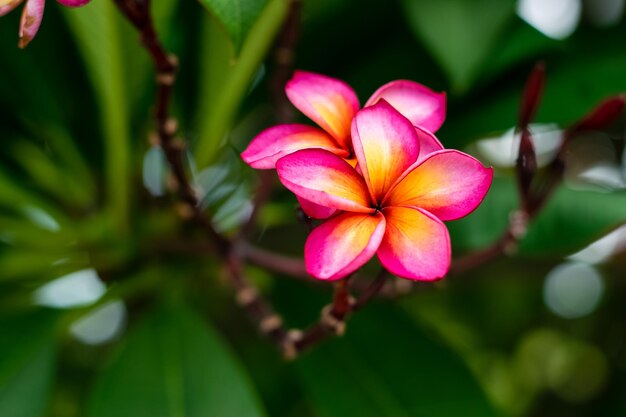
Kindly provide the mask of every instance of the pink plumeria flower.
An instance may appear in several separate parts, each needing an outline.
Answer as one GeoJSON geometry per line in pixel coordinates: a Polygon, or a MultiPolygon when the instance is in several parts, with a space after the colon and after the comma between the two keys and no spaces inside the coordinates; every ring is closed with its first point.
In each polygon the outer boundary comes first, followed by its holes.
{"type": "MultiPolygon", "coordinates": [[[[44,12],[45,0],[27,0],[23,10],[20,25],[18,47],[25,48],[36,35],[40,27],[44,12]]],[[[0,0],[0,16],[4,16],[18,6],[24,0],[0,0]]],[[[86,4],[91,0],[56,0],[60,3],[69,7],[78,7],[86,4]]]]}
{"type": "MultiPolygon", "coordinates": [[[[343,81],[322,75],[298,70],[285,87],[287,96],[294,106],[312,120],[318,124],[319,128],[301,124],[284,124],[268,128],[255,137],[241,156],[252,167],[258,169],[274,169],[278,160],[284,156],[302,149],[316,148],[326,150],[355,164],[354,155],[350,133],[352,121],[360,107],[358,97],[352,88],[343,81]]],[[[442,124],[445,118],[446,93],[437,93],[416,82],[404,80],[396,80],[382,86],[367,101],[365,107],[373,105],[383,98],[415,125],[419,136],[423,158],[429,153],[444,149],[442,145],[433,134],[442,124]]],[[[320,207],[299,197],[298,199],[303,209],[309,216],[320,219],[327,218],[334,210],[320,207]]]]}
{"type": "Polygon", "coordinates": [[[351,125],[352,146],[358,163],[359,171],[335,153],[325,149],[306,149],[297,151],[281,158],[276,164],[277,172],[282,183],[299,197],[338,211],[335,215],[315,228],[306,240],[304,257],[307,270],[314,277],[324,280],[337,280],[357,270],[376,254],[384,267],[395,275],[414,280],[434,280],[444,277],[450,267],[451,252],[449,233],[442,221],[458,219],[472,212],[483,200],[492,182],[493,170],[485,167],[475,158],[456,150],[439,150],[421,158],[420,140],[412,123],[383,100],[358,112],[351,125]]]}

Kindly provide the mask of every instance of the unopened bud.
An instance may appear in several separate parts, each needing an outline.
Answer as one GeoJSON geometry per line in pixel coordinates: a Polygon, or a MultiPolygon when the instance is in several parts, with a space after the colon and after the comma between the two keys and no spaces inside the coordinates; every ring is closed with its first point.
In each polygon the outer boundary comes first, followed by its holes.
{"type": "Polygon", "coordinates": [[[535,152],[531,137],[531,134],[527,127],[521,133],[520,143],[519,147],[518,156],[516,163],[516,167],[519,185],[522,198],[524,201],[528,200],[530,187],[533,178],[537,169],[537,161],[535,152]]]}
{"type": "Polygon", "coordinates": [[[626,102],[626,95],[622,94],[604,100],[582,119],[578,122],[574,124],[570,130],[574,132],[588,130],[600,130],[609,126],[619,118],[623,113],[626,102]]]}

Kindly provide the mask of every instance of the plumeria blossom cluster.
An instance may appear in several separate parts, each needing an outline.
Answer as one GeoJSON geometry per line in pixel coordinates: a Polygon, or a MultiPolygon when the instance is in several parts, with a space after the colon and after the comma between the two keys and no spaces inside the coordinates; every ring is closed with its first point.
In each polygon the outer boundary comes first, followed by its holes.
{"type": "Polygon", "coordinates": [[[491,184],[493,172],[471,156],[456,150],[446,150],[433,134],[445,120],[445,96],[415,82],[402,80],[391,82],[378,89],[361,110],[356,93],[342,81],[316,74],[298,71],[286,86],[286,93],[291,102],[321,128],[295,124],[271,127],[256,136],[241,156],[253,168],[264,169],[276,168],[281,182],[296,195],[306,213],[314,218],[325,219],[308,237],[304,252],[307,271],[316,278],[326,280],[340,279],[356,271],[376,254],[384,267],[396,276],[416,280],[434,280],[444,277],[450,267],[451,253],[449,233],[443,222],[460,218],[470,213],[481,203],[491,184]]]}
{"type": "MultiPolygon", "coordinates": [[[[45,0],[27,0],[22,13],[19,34],[19,47],[23,48],[27,46],[37,33],[42,22],[45,4],[45,0]]],[[[10,12],[22,3],[25,0],[0,0],[0,16],[3,16],[10,12]]],[[[80,7],[90,2],[92,0],[56,0],[62,5],[70,7],[80,7]]]]}

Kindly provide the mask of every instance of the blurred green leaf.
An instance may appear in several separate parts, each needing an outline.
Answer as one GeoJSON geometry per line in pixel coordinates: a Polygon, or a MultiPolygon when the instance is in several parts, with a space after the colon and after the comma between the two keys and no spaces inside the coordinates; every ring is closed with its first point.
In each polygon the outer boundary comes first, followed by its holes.
{"type": "Polygon", "coordinates": [[[39,147],[25,140],[15,140],[14,151],[16,158],[26,171],[39,187],[55,196],[60,201],[73,205],[84,207],[92,203],[94,199],[93,189],[83,188],[82,178],[65,171],[63,166],[53,159],[52,157],[39,147]]]}
{"type": "Polygon", "coordinates": [[[550,51],[555,49],[561,45],[559,41],[549,38],[517,17],[507,30],[506,36],[499,36],[495,49],[493,48],[488,59],[489,64],[484,66],[481,76],[482,79],[489,79],[500,73],[513,68],[521,62],[530,60],[534,58],[538,59],[550,51]]]}
{"type": "Polygon", "coordinates": [[[59,223],[66,226],[70,223],[66,214],[34,190],[29,190],[24,184],[20,184],[11,173],[5,171],[0,168],[0,205],[20,215],[25,206],[35,207],[46,212],[51,216],[59,223]]]}
{"type": "Polygon", "coordinates": [[[66,247],[62,246],[50,249],[55,242],[52,240],[47,242],[48,246],[44,252],[39,248],[14,248],[1,254],[0,257],[0,269],[2,273],[0,276],[0,281],[9,281],[23,279],[50,280],[89,266],[89,258],[87,252],[81,252],[69,251],[66,247]]]}
{"type": "Polygon", "coordinates": [[[239,52],[254,23],[259,17],[268,0],[199,0],[201,4],[205,7],[217,18],[227,31],[234,45],[236,51],[239,52]]]}
{"type": "Polygon", "coordinates": [[[574,190],[561,187],[542,210],[539,215],[530,225],[527,236],[521,242],[520,249],[523,253],[548,255],[559,254],[569,254],[582,248],[622,224],[626,222],[626,193],[622,191],[609,193],[574,190]]]}
{"type": "Polygon", "coordinates": [[[347,334],[342,340],[334,340],[316,349],[296,363],[302,382],[310,394],[313,405],[321,417],[370,416],[422,416],[455,417],[464,415],[485,417],[496,415],[476,381],[462,361],[447,348],[429,337],[406,316],[397,310],[387,307],[369,306],[350,321],[347,334]]]}
{"type": "Polygon", "coordinates": [[[102,107],[100,108],[102,135],[105,145],[105,157],[107,194],[118,228],[126,228],[128,221],[130,190],[130,138],[128,132],[129,121],[128,98],[124,82],[125,69],[122,51],[123,42],[119,27],[121,17],[113,2],[95,1],[77,10],[70,8],[64,8],[64,15],[75,35],[76,42],[85,60],[85,65],[97,96],[102,107]]]}
{"type": "Polygon", "coordinates": [[[423,0],[403,0],[404,5],[409,23],[416,34],[427,46],[446,72],[451,81],[453,90],[460,92],[467,90],[478,75],[491,51],[497,43],[498,38],[514,14],[514,3],[509,0],[441,0],[437,1],[423,0]]]}
{"type": "Polygon", "coordinates": [[[45,415],[52,384],[55,356],[55,324],[56,314],[48,310],[25,314],[0,317],[0,384],[0,415],[10,417],[37,417],[45,415]]]}
{"type": "Polygon", "coordinates": [[[264,416],[263,411],[246,375],[233,354],[217,333],[192,312],[183,308],[175,309],[171,307],[152,312],[129,336],[118,355],[100,377],[89,404],[88,417],[148,417],[161,416],[165,417],[246,416],[264,416]]]}
{"type": "Polygon", "coordinates": [[[199,139],[195,149],[194,156],[199,168],[204,168],[212,162],[223,145],[234,120],[240,105],[248,92],[250,86],[286,15],[288,2],[284,0],[271,0],[263,10],[259,18],[251,29],[238,58],[234,63],[229,63],[228,55],[215,30],[210,24],[204,26],[205,31],[202,37],[206,40],[201,48],[202,60],[200,64],[200,73],[208,78],[201,80],[199,89],[201,93],[197,116],[199,139]],[[215,52],[210,48],[218,43],[215,52]]]}
{"type": "MultiPolygon", "coordinates": [[[[575,190],[561,186],[540,212],[537,218],[531,221],[527,234],[520,243],[520,253],[546,256],[567,255],[584,247],[626,221],[626,193],[622,192],[607,193],[575,190]]],[[[510,213],[517,208],[517,191],[515,183],[512,178],[496,177],[486,198],[476,211],[463,219],[447,223],[451,233],[453,246],[460,251],[482,248],[492,243],[506,230],[510,213]]]]}

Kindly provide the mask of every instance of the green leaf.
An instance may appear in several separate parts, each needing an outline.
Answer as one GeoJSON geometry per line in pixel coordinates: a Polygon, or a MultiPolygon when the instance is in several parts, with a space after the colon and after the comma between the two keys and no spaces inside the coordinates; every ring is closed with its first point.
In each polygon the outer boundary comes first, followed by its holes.
{"type": "MultiPolygon", "coordinates": [[[[607,193],[575,190],[561,186],[549,200],[547,204],[530,224],[526,235],[520,243],[520,253],[528,255],[559,256],[570,254],[586,246],[618,226],[626,222],[626,193],[622,192],[607,193]]],[[[447,223],[455,250],[463,251],[482,248],[496,241],[507,228],[510,213],[518,208],[516,185],[512,178],[501,178],[494,178],[492,186],[486,198],[476,211],[463,219],[447,223]]]]}
{"type": "Polygon", "coordinates": [[[73,205],[84,207],[92,204],[95,198],[93,189],[86,189],[82,187],[82,178],[67,172],[64,167],[42,149],[28,141],[21,139],[15,140],[14,151],[16,159],[39,187],[55,196],[58,200],[73,205]]]}
{"type": "Polygon", "coordinates": [[[254,23],[259,17],[268,0],[200,0],[200,3],[204,6],[217,18],[227,31],[234,45],[236,51],[239,52],[254,23]]]}
{"type": "Polygon", "coordinates": [[[406,316],[393,308],[369,306],[349,322],[347,335],[342,339],[331,341],[298,360],[296,364],[303,384],[309,393],[313,406],[321,417],[370,416],[423,416],[454,417],[463,415],[488,417],[496,415],[481,389],[464,363],[447,348],[429,337],[406,316]]]}
{"type": "Polygon", "coordinates": [[[100,377],[90,402],[87,415],[91,417],[148,417],[263,416],[264,413],[247,377],[236,358],[216,332],[191,311],[184,309],[165,308],[152,312],[129,336],[118,355],[100,377]]]}
{"type": "MultiPolygon", "coordinates": [[[[87,253],[82,252],[74,252],[62,246],[54,248],[47,248],[45,252],[38,248],[13,248],[5,252],[0,255],[0,268],[3,272],[0,276],[0,282],[8,282],[21,279],[25,279],[50,280],[89,266],[89,259],[87,253]]],[[[52,246],[54,242],[52,239],[47,245],[52,246]]]]}
{"type": "Polygon", "coordinates": [[[626,193],[622,191],[610,193],[574,190],[561,187],[531,224],[528,233],[521,243],[520,249],[523,253],[548,255],[553,254],[570,254],[581,249],[615,228],[626,222],[626,193]]]}
{"type": "Polygon", "coordinates": [[[0,416],[15,417],[38,417],[44,415],[51,391],[55,357],[54,332],[56,314],[47,310],[15,316],[5,316],[0,318],[0,376],[0,416]]]}
{"type": "Polygon", "coordinates": [[[431,52],[447,74],[455,91],[462,92],[468,89],[477,77],[487,58],[507,24],[514,15],[514,3],[509,0],[402,0],[411,28],[431,52]]]}
{"type": "Polygon", "coordinates": [[[101,126],[104,143],[105,155],[107,194],[118,228],[123,229],[128,225],[128,219],[130,192],[130,174],[131,164],[130,150],[128,97],[124,80],[124,71],[122,47],[124,38],[120,34],[119,23],[121,18],[113,2],[97,1],[79,9],[64,8],[64,15],[75,35],[76,41],[85,61],[87,72],[92,82],[100,107],[101,126]]]}
{"type": "Polygon", "coordinates": [[[202,56],[200,71],[202,78],[199,82],[200,100],[196,119],[199,138],[193,155],[199,168],[204,168],[212,162],[221,148],[234,121],[240,105],[248,92],[250,86],[286,15],[288,2],[284,0],[271,0],[251,30],[244,44],[239,57],[234,63],[230,62],[230,58],[213,26],[209,24],[204,25],[202,56]]]}

